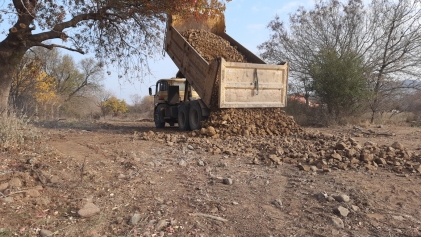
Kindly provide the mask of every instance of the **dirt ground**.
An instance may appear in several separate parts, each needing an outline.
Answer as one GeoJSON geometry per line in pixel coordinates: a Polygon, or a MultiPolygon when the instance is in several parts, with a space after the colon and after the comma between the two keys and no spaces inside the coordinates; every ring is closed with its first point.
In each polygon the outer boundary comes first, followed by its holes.
{"type": "Polygon", "coordinates": [[[352,127],[304,128],[306,135],[291,134],[284,137],[263,137],[245,138],[241,136],[231,137],[224,140],[204,137],[191,137],[175,128],[155,129],[151,121],[134,122],[82,123],[72,124],[64,122],[39,128],[46,141],[41,143],[39,148],[14,154],[0,153],[1,164],[0,169],[0,236],[232,236],[421,236],[421,184],[421,128],[387,126],[358,128],[352,127]],[[295,155],[298,148],[314,147],[322,155],[324,149],[342,154],[334,141],[348,141],[349,137],[354,142],[377,151],[384,145],[390,150],[393,143],[399,142],[403,154],[410,154],[399,160],[366,164],[362,161],[353,167],[351,159],[345,168],[335,161],[327,160],[325,166],[318,167],[307,154],[295,155]],[[274,147],[277,152],[265,154],[274,147]],[[319,144],[334,144],[325,147],[319,144]]]}

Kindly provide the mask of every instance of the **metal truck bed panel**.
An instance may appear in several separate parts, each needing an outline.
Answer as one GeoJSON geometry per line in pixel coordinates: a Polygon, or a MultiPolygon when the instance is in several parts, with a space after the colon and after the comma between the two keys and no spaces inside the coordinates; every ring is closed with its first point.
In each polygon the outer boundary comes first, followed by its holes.
{"type": "Polygon", "coordinates": [[[288,76],[287,64],[281,65],[254,64],[248,63],[241,63],[227,62],[222,59],[220,73],[219,102],[219,108],[251,108],[274,107],[286,107],[287,80],[288,76]]]}
{"type": "Polygon", "coordinates": [[[169,27],[167,30],[165,44],[165,49],[168,54],[173,61],[189,82],[201,97],[205,94],[207,94],[205,86],[205,80],[208,74],[209,64],[201,56],[184,38],[175,28],[169,27]]]}

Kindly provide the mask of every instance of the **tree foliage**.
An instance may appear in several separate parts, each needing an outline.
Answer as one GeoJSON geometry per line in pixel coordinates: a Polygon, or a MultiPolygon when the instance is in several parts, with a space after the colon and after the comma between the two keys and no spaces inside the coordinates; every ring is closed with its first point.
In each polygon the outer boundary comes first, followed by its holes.
{"type": "Polygon", "coordinates": [[[13,79],[10,96],[12,97],[12,101],[14,102],[15,108],[24,109],[26,113],[28,105],[33,107],[37,103],[46,103],[54,101],[57,97],[55,89],[56,83],[55,78],[49,75],[43,70],[42,63],[38,60],[34,58],[26,57],[25,58],[20,66],[19,71],[14,75],[13,79]]]}
{"type": "Polygon", "coordinates": [[[46,72],[43,72],[35,78],[36,85],[35,90],[36,88],[36,92],[34,96],[36,101],[40,103],[50,102],[51,101],[55,99],[56,95],[54,88],[55,88],[55,81],[53,77],[49,76],[46,72]]]}
{"type": "MultiPolygon", "coordinates": [[[[88,58],[82,60],[78,63],[75,63],[72,57],[68,55],[62,55],[56,50],[48,50],[40,48],[34,48],[25,55],[17,72],[14,77],[10,93],[11,101],[14,107],[28,114],[34,114],[45,115],[46,112],[51,114],[55,109],[56,113],[64,111],[57,111],[60,108],[65,109],[74,97],[81,97],[85,98],[85,102],[77,99],[78,103],[88,104],[88,100],[92,99],[94,90],[101,90],[102,69],[94,59],[88,58]],[[47,112],[46,107],[51,107],[47,112]],[[43,107],[43,111],[38,109],[43,107]]],[[[73,108],[76,104],[71,102],[73,108]]]]}
{"type": "Polygon", "coordinates": [[[322,103],[326,105],[330,115],[333,115],[336,120],[340,119],[344,115],[353,114],[361,108],[361,104],[369,96],[367,85],[365,70],[363,63],[356,53],[350,52],[344,52],[341,56],[333,49],[322,49],[319,53],[312,64],[310,65],[309,72],[313,80],[313,85],[315,93],[320,99],[322,103]]]}
{"type": "Polygon", "coordinates": [[[403,88],[420,86],[418,82],[408,85],[405,81],[411,80],[415,82],[420,80],[421,52],[421,0],[373,0],[365,6],[361,0],[350,0],[343,2],[336,0],[318,0],[313,9],[307,10],[302,7],[290,15],[288,27],[283,23],[278,16],[267,25],[272,32],[268,41],[260,45],[261,55],[264,59],[272,63],[278,63],[282,61],[290,61],[291,69],[291,76],[301,84],[301,88],[308,94],[313,90],[313,79],[310,73],[310,66],[318,56],[319,51],[326,48],[334,49],[340,56],[345,52],[355,52],[361,59],[365,68],[370,69],[366,74],[367,85],[372,92],[372,97],[368,100],[372,114],[372,121],[375,113],[382,109],[384,99],[393,96],[393,93],[403,88]]]}
{"type": "Polygon", "coordinates": [[[128,107],[127,103],[123,100],[119,100],[119,99],[113,96],[112,97],[106,100],[101,103],[101,109],[103,113],[104,117],[106,116],[104,115],[112,114],[113,116],[117,116],[124,113],[128,112],[128,107]]]}
{"type": "Polygon", "coordinates": [[[68,101],[75,96],[80,96],[93,89],[97,89],[101,87],[101,82],[103,79],[103,69],[101,64],[92,58],[87,58],[83,59],[79,62],[76,62],[71,55],[62,54],[56,50],[48,50],[37,47],[32,53],[43,62],[43,67],[46,72],[56,80],[56,85],[55,89],[57,94],[59,94],[64,102],[68,101]]]}
{"type": "Polygon", "coordinates": [[[61,48],[81,53],[94,53],[104,66],[109,63],[115,63],[119,66],[121,74],[118,76],[134,75],[130,69],[140,72],[147,66],[147,60],[162,49],[162,36],[163,22],[166,18],[166,14],[190,15],[194,12],[198,18],[211,16],[225,10],[225,1],[213,0],[123,0],[116,1],[106,0],[11,0],[4,0],[0,7],[1,22],[3,27],[7,28],[6,36],[0,43],[0,110],[4,110],[7,106],[7,101],[14,71],[24,55],[29,49],[35,46],[40,46],[48,49],[61,48]],[[50,41],[52,39],[61,40],[62,44],[50,41]]]}

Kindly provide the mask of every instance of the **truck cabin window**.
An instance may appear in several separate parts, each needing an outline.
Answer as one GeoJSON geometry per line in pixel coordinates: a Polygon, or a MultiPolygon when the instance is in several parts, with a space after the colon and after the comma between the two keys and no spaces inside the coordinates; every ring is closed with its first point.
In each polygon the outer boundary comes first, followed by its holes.
{"type": "Polygon", "coordinates": [[[168,82],[164,81],[163,82],[159,82],[157,85],[157,92],[166,91],[168,90],[168,82]]]}

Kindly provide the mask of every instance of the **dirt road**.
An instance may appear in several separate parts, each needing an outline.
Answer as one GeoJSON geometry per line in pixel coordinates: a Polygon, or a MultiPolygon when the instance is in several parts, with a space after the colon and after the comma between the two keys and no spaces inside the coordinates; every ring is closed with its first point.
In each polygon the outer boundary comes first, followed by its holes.
{"type": "MultiPolygon", "coordinates": [[[[143,132],[157,131],[151,122],[123,123],[109,123],[67,127],[63,125],[52,128],[42,128],[43,135],[49,138],[43,145],[44,149],[16,154],[17,158],[5,157],[0,175],[0,190],[3,196],[0,211],[0,236],[48,236],[52,234],[59,236],[391,236],[421,236],[421,175],[416,169],[421,146],[419,128],[383,127],[383,131],[394,132],[396,136],[375,136],[367,137],[352,128],[338,128],[318,129],[317,133],[334,134],[338,137],[349,136],[357,142],[363,144],[368,142],[390,145],[397,141],[407,148],[414,168],[409,169],[405,166],[397,172],[394,168],[398,164],[379,166],[371,170],[362,165],[357,168],[340,169],[334,165],[320,169],[309,164],[310,169],[298,169],[304,165],[298,156],[293,163],[284,155],[271,156],[259,155],[264,148],[252,138],[236,137],[215,141],[211,138],[190,137],[174,128],[164,130],[164,135],[148,137],[143,132]]],[[[305,143],[294,134],[279,140],[275,138],[259,138],[276,142],[288,154],[283,142],[305,143]]],[[[314,128],[307,131],[316,132],[314,128]]],[[[320,142],[318,138],[313,143],[320,142]]]]}

